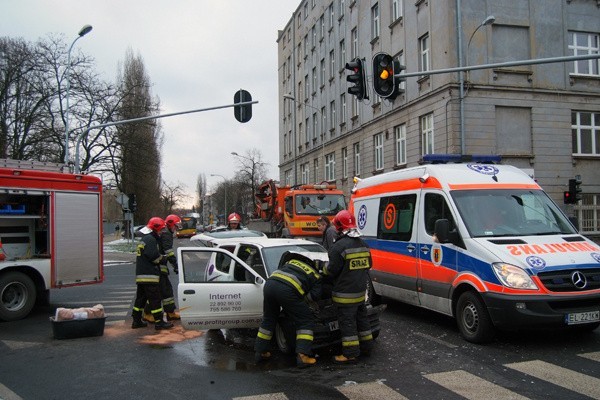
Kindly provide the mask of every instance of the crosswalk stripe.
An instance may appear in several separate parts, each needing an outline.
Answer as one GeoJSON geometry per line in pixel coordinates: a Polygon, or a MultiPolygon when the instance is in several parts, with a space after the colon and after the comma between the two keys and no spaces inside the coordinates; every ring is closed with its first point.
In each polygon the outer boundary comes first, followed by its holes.
{"type": "Polygon", "coordinates": [[[577,355],[594,361],[600,362],[600,352],[593,352],[589,353],[584,353],[577,355]]]}
{"type": "Polygon", "coordinates": [[[533,360],[524,362],[505,364],[506,367],[519,371],[537,378],[573,391],[593,398],[600,399],[600,379],[571,370],[539,360],[533,360]]]}
{"type": "Polygon", "coordinates": [[[382,399],[391,400],[407,400],[407,398],[401,395],[380,381],[376,382],[371,382],[358,384],[350,383],[335,388],[350,400],[378,400],[382,399]]]}
{"type": "Polygon", "coordinates": [[[7,400],[22,400],[22,398],[2,384],[0,382],[0,399],[7,400]]]}
{"type": "Polygon", "coordinates": [[[121,316],[119,317],[124,317],[128,315],[129,311],[116,312],[112,311],[109,313],[107,313],[107,316],[112,317],[121,316]]]}
{"type": "Polygon", "coordinates": [[[529,399],[503,387],[487,381],[477,376],[462,370],[455,370],[447,372],[428,374],[424,375],[424,377],[468,399],[478,399],[488,398],[495,399],[499,398],[506,399],[529,399]]]}
{"type": "Polygon", "coordinates": [[[236,397],[231,400],[288,400],[288,397],[283,393],[273,393],[271,394],[264,394],[253,396],[236,397]]]}

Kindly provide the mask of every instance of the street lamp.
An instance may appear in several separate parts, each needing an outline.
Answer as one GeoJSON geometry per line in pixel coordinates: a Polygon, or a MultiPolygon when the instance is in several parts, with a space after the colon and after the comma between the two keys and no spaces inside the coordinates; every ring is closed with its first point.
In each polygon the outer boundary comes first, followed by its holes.
{"type": "Polygon", "coordinates": [[[78,37],[74,39],[70,46],[68,51],[68,55],[67,64],[65,72],[66,82],[66,96],[65,119],[65,153],[64,162],[67,166],[69,162],[69,103],[70,83],[69,74],[71,66],[71,52],[75,43],[78,40],[87,34],[92,30],[92,25],[84,25],[78,33],[78,37]]]}
{"type": "MultiPolygon", "coordinates": [[[[466,95],[465,92],[465,81],[463,72],[459,72],[460,90],[459,96],[460,100],[460,128],[461,154],[465,154],[466,149],[465,138],[465,132],[464,99],[466,95]]],[[[466,54],[466,66],[469,67],[469,48],[472,40],[476,32],[482,27],[491,24],[495,22],[495,17],[491,14],[482,21],[472,33],[469,39],[466,54]]],[[[459,33],[459,41],[458,45],[459,53],[459,66],[462,66],[462,61],[464,56],[462,50],[462,34],[459,33]]],[[[462,28],[462,26],[459,18],[459,27],[462,28]]]]}
{"type": "MultiPolygon", "coordinates": [[[[287,99],[295,103],[298,103],[306,107],[311,108],[315,110],[319,113],[321,117],[321,121],[323,120],[323,116],[321,110],[315,107],[304,102],[299,102],[290,94],[284,94],[282,98],[287,99]]],[[[324,151],[325,139],[325,133],[323,132],[321,136],[322,142],[322,149],[323,167],[323,171],[325,171],[325,155],[324,151]]],[[[296,139],[296,131],[295,120],[294,123],[294,143],[296,139]]],[[[296,155],[294,158],[294,167],[296,170],[296,155]]],[[[323,126],[322,129],[326,129],[323,126]]],[[[318,179],[315,177],[315,181],[318,179]]]]}
{"type": "Polygon", "coordinates": [[[264,165],[264,163],[262,162],[257,162],[253,159],[239,154],[236,152],[231,152],[231,155],[248,160],[252,163],[251,170],[251,191],[252,195],[251,200],[254,204],[255,198],[255,176],[256,166],[259,165],[264,165]]]}
{"type": "Polygon", "coordinates": [[[224,218],[226,221],[227,217],[227,180],[223,175],[217,174],[212,174],[209,176],[214,177],[220,177],[224,179],[224,199],[225,197],[224,204],[224,218]]]}

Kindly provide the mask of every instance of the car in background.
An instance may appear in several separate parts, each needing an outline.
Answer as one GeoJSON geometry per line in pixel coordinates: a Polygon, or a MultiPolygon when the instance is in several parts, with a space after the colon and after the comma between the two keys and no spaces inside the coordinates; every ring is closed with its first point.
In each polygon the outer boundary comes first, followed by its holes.
{"type": "Polygon", "coordinates": [[[234,238],[249,237],[261,237],[266,238],[265,234],[259,231],[249,230],[248,229],[232,230],[223,229],[219,230],[206,231],[202,233],[192,236],[190,240],[191,245],[207,247],[212,247],[215,240],[228,239],[234,238]]]}
{"type": "MultiPolygon", "coordinates": [[[[185,329],[208,330],[206,329],[258,328],[262,319],[263,309],[263,287],[266,280],[278,267],[282,255],[287,251],[315,252],[326,253],[325,249],[319,244],[303,239],[275,239],[260,237],[215,239],[209,247],[179,247],[178,252],[179,282],[178,295],[182,325],[185,329]]],[[[341,337],[336,309],[329,298],[311,305],[317,322],[314,331],[313,349],[317,349],[341,344],[341,337]]],[[[292,353],[295,347],[295,330],[291,320],[283,311],[278,320],[275,335],[276,344],[282,353],[292,353]]],[[[374,339],[379,335],[380,327],[379,316],[386,306],[382,305],[375,306],[368,305],[368,314],[374,339]]]]}

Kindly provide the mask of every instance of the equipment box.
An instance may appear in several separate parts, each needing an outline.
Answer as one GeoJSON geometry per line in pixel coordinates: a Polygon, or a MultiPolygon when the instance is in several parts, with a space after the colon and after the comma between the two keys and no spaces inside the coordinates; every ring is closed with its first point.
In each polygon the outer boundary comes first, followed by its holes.
{"type": "Polygon", "coordinates": [[[86,337],[101,336],[103,335],[106,317],[77,320],[66,320],[56,321],[54,317],[50,317],[52,324],[54,339],[70,339],[86,337]]]}

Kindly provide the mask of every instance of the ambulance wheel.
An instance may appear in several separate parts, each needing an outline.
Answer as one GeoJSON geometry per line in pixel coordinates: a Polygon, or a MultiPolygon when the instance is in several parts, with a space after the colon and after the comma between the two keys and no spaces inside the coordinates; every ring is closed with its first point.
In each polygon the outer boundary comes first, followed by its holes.
{"type": "Polygon", "coordinates": [[[460,295],[456,308],[456,318],[459,330],[462,336],[468,341],[474,343],[485,343],[491,341],[495,335],[495,329],[491,321],[491,319],[483,302],[479,296],[471,291],[467,291],[460,295]]]}
{"type": "Polygon", "coordinates": [[[381,296],[375,293],[375,291],[371,280],[369,276],[367,279],[367,286],[365,302],[374,306],[380,305],[382,302],[381,296]]]}
{"type": "Polygon", "coordinates": [[[277,346],[281,353],[286,354],[293,354],[295,347],[295,338],[293,326],[290,322],[283,318],[280,318],[276,326],[275,331],[275,339],[277,346]]]}
{"type": "Polygon", "coordinates": [[[25,274],[18,272],[9,272],[0,276],[0,320],[9,321],[19,320],[26,317],[30,312],[34,306],[36,301],[36,289],[33,281],[25,274]]]}

